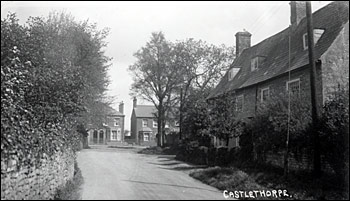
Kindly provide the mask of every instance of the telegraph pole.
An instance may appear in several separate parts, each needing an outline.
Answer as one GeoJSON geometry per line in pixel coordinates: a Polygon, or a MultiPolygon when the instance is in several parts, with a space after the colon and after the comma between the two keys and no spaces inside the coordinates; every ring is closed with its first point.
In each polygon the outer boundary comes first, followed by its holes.
{"type": "Polygon", "coordinates": [[[314,172],[315,176],[317,176],[321,174],[320,149],[320,146],[318,130],[317,132],[316,127],[318,124],[319,114],[317,97],[316,78],[317,74],[316,73],[316,68],[314,54],[314,44],[313,23],[311,7],[311,2],[307,0],[306,5],[307,28],[308,42],[309,61],[310,69],[310,84],[311,92],[312,126],[313,141],[314,149],[314,159],[313,163],[314,167],[314,172]]]}
{"type": "Polygon", "coordinates": [[[179,138],[181,141],[182,137],[182,113],[183,107],[182,109],[183,105],[183,89],[181,86],[180,97],[180,113],[179,126],[180,124],[179,133],[179,138]]]}

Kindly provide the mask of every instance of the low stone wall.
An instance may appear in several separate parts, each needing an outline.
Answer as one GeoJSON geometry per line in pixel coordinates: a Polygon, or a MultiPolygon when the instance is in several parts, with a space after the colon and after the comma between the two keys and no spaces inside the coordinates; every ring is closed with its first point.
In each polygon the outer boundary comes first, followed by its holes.
{"type": "Polygon", "coordinates": [[[72,150],[68,150],[64,153],[59,152],[52,156],[44,156],[41,160],[41,165],[30,167],[23,166],[17,163],[16,160],[11,160],[7,165],[2,160],[1,165],[1,200],[5,200],[38,199],[40,200],[45,199],[53,199],[57,189],[64,186],[68,180],[72,179],[74,175],[74,166],[75,156],[72,150]]]}
{"type": "MultiPolygon", "coordinates": [[[[312,171],[313,167],[313,165],[312,160],[307,157],[306,154],[302,154],[298,159],[298,160],[294,157],[292,153],[290,153],[289,162],[288,160],[289,169],[292,170],[299,171],[301,170],[312,171]]],[[[278,153],[268,153],[266,156],[266,162],[271,164],[272,165],[280,167],[284,167],[284,154],[285,153],[282,152],[278,153]]],[[[325,157],[321,156],[321,165],[322,171],[329,173],[334,173],[334,171],[324,158],[325,157]]]]}

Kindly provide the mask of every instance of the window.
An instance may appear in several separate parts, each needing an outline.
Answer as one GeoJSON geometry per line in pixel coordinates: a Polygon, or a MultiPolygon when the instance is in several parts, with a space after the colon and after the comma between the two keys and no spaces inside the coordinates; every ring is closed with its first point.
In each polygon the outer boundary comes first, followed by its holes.
{"type": "Polygon", "coordinates": [[[111,134],[111,140],[115,141],[116,139],[117,141],[117,131],[115,130],[113,130],[111,134]]]}
{"type": "Polygon", "coordinates": [[[144,127],[148,127],[148,120],[147,119],[143,119],[142,122],[142,126],[144,127]]]}
{"type": "Polygon", "coordinates": [[[121,130],[120,127],[117,131],[117,138],[116,136],[117,141],[121,141],[121,130]]]}
{"type": "Polygon", "coordinates": [[[261,102],[262,102],[266,101],[269,97],[269,87],[266,88],[262,89],[261,90],[261,102]]]}
{"type": "Polygon", "coordinates": [[[114,120],[115,126],[120,126],[120,118],[115,118],[114,120]]]}
{"type": "Polygon", "coordinates": [[[229,81],[233,79],[236,75],[238,72],[240,68],[233,68],[229,70],[228,75],[228,79],[229,81]]]}
{"type": "Polygon", "coordinates": [[[322,29],[314,29],[314,43],[316,44],[321,37],[324,32],[324,30],[322,29]]]}
{"type": "Polygon", "coordinates": [[[257,69],[259,64],[259,57],[254,57],[256,58],[251,59],[251,71],[253,71],[257,69]]]}
{"type": "Polygon", "coordinates": [[[239,147],[239,137],[235,137],[235,147],[239,147]]]}
{"type": "Polygon", "coordinates": [[[153,127],[156,128],[158,127],[158,123],[157,120],[153,120],[153,127]]]}
{"type": "Polygon", "coordinates": [[[291,94],[291,95],[295,95],[299,96],[300,92],[300,79],[296,79],[294,80],[288,81],[286,86],[287,92],[291,94]]]}
{"type": "MultiPolygon", "coordinates": [[[[322,29],[314,29],[314,44],[316,44],[321,37],[324,32],[324,30],[322,29]]],[[[307,34],[306,32],[303,36],[303,44],[304,50],[308,49],[308,39],[307,34]]]]}
{"type": "Polygon", "coordinates": [[[242,95],[238,96],[236,98],[236,111],[243,111],[243,108],[244,96],[242,95]]]}
{"type": "Polygon", "coordinates": [[[143,137],[144,141],[150,141],[150,133],[144,133],[143,135],[144,139],[143,137]]]}

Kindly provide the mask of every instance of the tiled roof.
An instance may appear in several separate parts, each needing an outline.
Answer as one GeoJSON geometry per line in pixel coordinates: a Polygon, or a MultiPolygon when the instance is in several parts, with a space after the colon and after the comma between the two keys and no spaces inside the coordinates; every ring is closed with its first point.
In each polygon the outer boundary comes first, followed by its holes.
{"type": "Polygon", "coordinates": [[[140,117],[151,118],[155,117],[155,114],[157,111],[155,106],[145,105],[137,105],[136,109],[135,107],[134,109],[136,117],[140,117]]]}
{"type": "MultiPolygon", "coordinates": [[[[216,87],[211,93],[208,98],[213,98],[221,95],[229,91],[247,87],[267,80],[283,74],[287,72],[304,66],[308,64],[308,50],[303,50],[303,36],[307,31],[307,22],[305,17],[296,27],[291,26],[282,31],[243,51],[239,57],[234,61],[230,68],[240,68],[234,79],[228,82],[228,72],[225,75],[216,87]],[[250,67],[252,58],[257,56],[263,56],[265,59],[259,66],[257,70],[251,71],[250,67]]],[[[349,22],[349,2],[336,2],[331,3],[315,12],[313,16],[314,29],[324,29],[324,32],[322,36],[315,45],[315,58],[320,58],[328,49],[344,27],[349,22]]]]}
{"type": "Polygon", "coordinates": [[[111,106],[106,105],[102,105],[104,106],[100,108],[103,110],[104,110],[104,114],[106,114],[110,116],[125,116],[125,115],[111,107],[111,106]]]}
{"type": "MultiPolygon", "coordinates": [[[[151,105],[137,105],[136,109],[135,107],[134,109],[136,117],[141,118],[139,117],[146,118],[152,118],[156,117],[157,111],[156,107],[151,105]]],[[[168,117],[173,119],[176,118],[178,109],[179,108],[173,107],[171,111],[168,113],[168,117]]]]}

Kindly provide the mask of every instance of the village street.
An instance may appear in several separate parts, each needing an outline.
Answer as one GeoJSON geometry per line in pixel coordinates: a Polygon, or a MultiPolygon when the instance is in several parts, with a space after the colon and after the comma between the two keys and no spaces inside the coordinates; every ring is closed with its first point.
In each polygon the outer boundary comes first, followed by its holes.
{"type": "Polygon", "coordinates": [[[172,156],[145,155],[137,153],[138,148],[118,148],[94,147],[91,149],[86,149],[79,152],[77,158],[78,164],[82,172],[84,179],[84,183],[82,187],[82,199],[97,199],[101,200],[110,199],[146,199],[150,200],[169,199],[224,199],[222,192],[214,188],[204,184],[192,178],[188,175],[189,171],[194,169],[195,167],[174,160],[172,156]]]}

